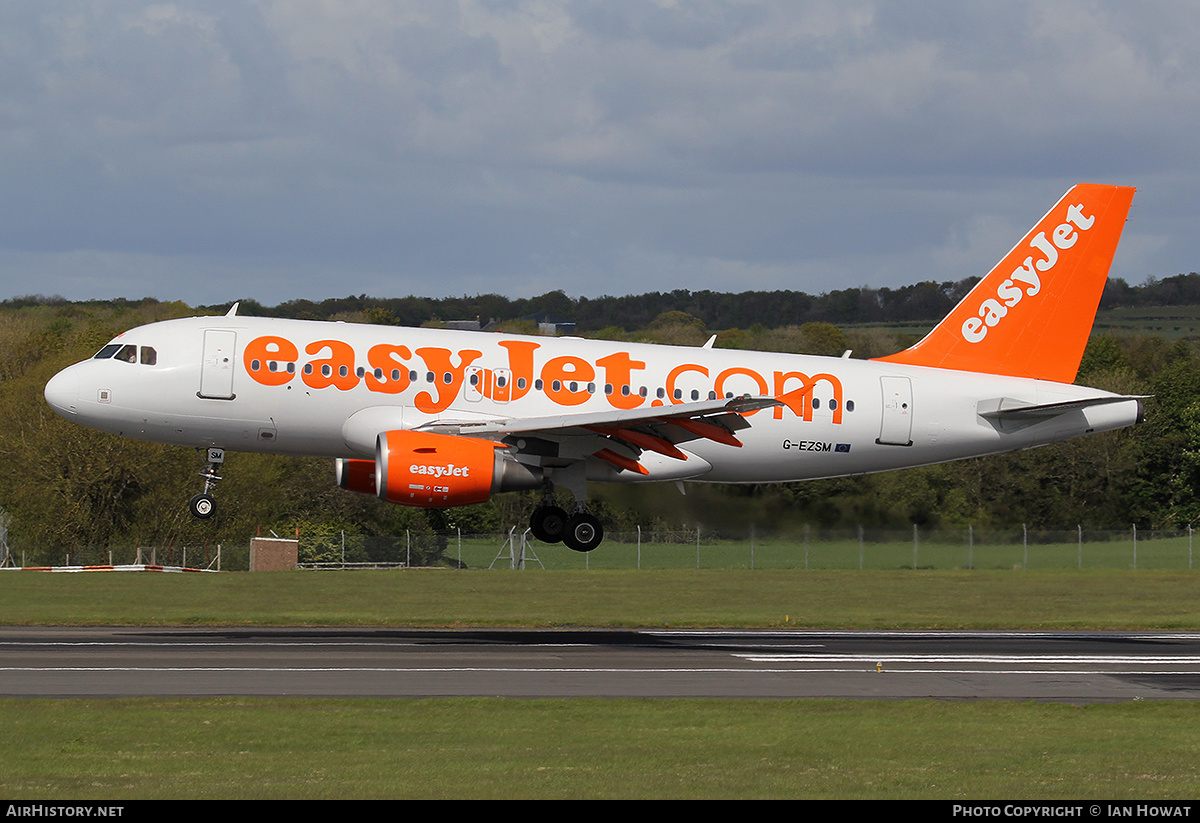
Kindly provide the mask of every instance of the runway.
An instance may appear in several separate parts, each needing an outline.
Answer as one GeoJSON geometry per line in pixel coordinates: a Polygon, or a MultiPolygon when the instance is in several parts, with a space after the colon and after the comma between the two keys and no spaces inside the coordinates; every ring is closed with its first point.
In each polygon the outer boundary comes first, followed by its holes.
{"type": "Polygon", "coordinates": [[[30,697],[217,696],[428,697],[432,696],[794,698],[831,697],[883,699],[1018,700],[1078,702],[1200,698],[1200,633],[872,632],[657,630],[488,630],[232,628],[0,628],[0,695],[30,697]]]}

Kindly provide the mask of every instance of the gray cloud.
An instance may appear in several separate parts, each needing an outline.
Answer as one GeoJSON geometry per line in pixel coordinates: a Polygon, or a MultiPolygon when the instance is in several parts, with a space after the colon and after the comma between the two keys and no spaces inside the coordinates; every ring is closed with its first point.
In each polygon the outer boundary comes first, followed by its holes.
{"type": "Polygon", "coordinates": [[[61,294],[71,298],[151,295],[203,304],[249,296],[268,302],[359,293],[383,295],[495,292],[524,296],[554,289],[589,296],[682,288],[808,290],[954,279],[984,272],[1072,182],[1137,184],[1139,193],[1113,273],[1135,282],[1197,268],[1194,120],[1200,107],[1200,12],[1183,3],[1058,2],[647,2],[635,0],[405,2],[161,2],[47,0],[0,5],[0,292],[61,294]]]}

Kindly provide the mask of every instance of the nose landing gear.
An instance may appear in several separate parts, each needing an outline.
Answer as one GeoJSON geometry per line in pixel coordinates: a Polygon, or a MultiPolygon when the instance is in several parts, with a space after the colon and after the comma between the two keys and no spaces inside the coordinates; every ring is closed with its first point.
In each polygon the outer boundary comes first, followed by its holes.
{"type": "Polygon", "coordinates": [[[207,519],[213,516],[216,510],[215,498],[210,493],[216,483],[222,479],[217,471],[224,461],[224,450],[219,448],[207,448],[205,457],[206,469],[198,475],[205,480],[204,492],[194,495],[189,502],[189,510],[194,517],[201,519],[207,519]]]}

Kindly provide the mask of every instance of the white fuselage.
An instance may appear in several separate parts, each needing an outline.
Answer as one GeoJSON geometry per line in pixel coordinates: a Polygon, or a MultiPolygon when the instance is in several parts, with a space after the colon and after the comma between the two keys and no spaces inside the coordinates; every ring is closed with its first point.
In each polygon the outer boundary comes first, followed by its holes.
{"type": "Polygon", "coordinates": [[[664,411],[677,404],[745,395],[786,399],[783,405],[751,412],[738,436],[743,448],[702,438],[680,445],[690,459],[683,463],[646,452],[646,474],[612,471],[603,480],[687,479],[712,482],[776,482],[875,472],[1025,448],[1130,425],[1141,412],[1136,399],[1091,405],[1004,427],[980,412],[999,406],[1042,405],[1115,396],[1098,390],[1046,381],[853,359],[384,326],[227,316],[166,321],[130,330],[113,341],[126,355],[85,361],[65,369],[48,383],[45,397],[59,413],[84,425],[123,436],[184,446],[327,457],[372,458],[380,432],[421,427],[435,421],[479,421],[503,418],[542,418],[619,410],[664,411]]]}

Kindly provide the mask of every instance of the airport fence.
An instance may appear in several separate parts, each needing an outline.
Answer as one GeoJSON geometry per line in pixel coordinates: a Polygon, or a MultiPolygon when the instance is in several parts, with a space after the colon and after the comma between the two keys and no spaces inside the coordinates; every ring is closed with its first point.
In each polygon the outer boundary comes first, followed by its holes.
{"type": "MultiPolygon", "coordinates": [[[[0,557],[0,566],[24,567],[156,565],[220,570],[223,558],[222,547],[218,544],[169,544],[165,546],[152,546],[107,543],[100,545],[76,544],[32,551],[25,549],[14,550],[0,557]]],[[[242,570],[248,569],[248,548],[239,553],[235,551],[235,567],[240,561],[242,570]]]]}
{"type": "MultiPolygon", "coordinates": [[[[831,529],[807,526],[786,532],[683,530],[607,531],[603,545],[589,554],[576,553],[559,544],[541,544],[523,527],[513,527],[509,531],[483,534],[407,532],[399,535],[379,536],[346,533],[298,534],[301,569],[336,570],[431,567],[469,569],[574,569],[578,570],[633,569],[1004,569],[1008,570],[1159,569],[1194,569],[1193,530],[1038,530],[1022,526],[1000,529],[873,529],[867,528],[831,529]]],[[[53,557],[35,559],[38,564],[84,565],[150,563],[236,571],[249,569],[249,542],[244,546],[74,546],[53,557]]]]}

